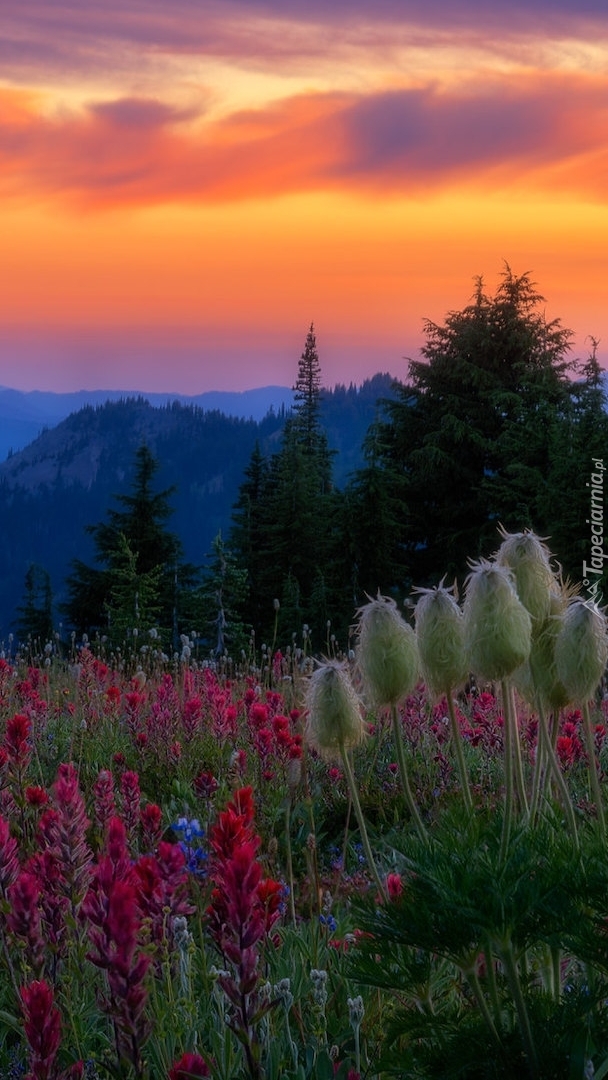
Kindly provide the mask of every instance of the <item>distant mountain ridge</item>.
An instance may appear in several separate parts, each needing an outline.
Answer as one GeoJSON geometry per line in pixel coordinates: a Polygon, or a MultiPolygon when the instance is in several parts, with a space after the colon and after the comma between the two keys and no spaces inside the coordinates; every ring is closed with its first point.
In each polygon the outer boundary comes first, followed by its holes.
{"type": "MultiPolygon", "coordinates": [[[[32,562],[48,571],[58,605],[65,599],[64,584],[72,560],[76,557],[90,563],[93,559],[92,543],[85,526],[103,521],[116,496],[131,489],[135,452],[145,442],[159,462],[158,489],[175,486],[174,513],[169,526],[181,539],[186,559],[196,565],[204,565],[214,537],[220,532],[227,537],[231,526],[231,513],[257,441],[266,457],[278,450],[288,412],[276,395],[261,420],[228,415],[168,396],[163,404],[155,405],[142,396],[127,398],[121,394],[119,400],[89,403],[55,423],[0,464],[0,645],[14,626],[17,607],[22,600],[25,574],[32,562]]],[[[340,386],[322,392],[321,419],[331,449],[334,479],[339,488],[363,462],[362,444],[367,430],[379,411],[379,399],[393,397],[393,378],[380,373],[360,386],[340,386]]],[[[247,396],[247,412],[256,399],[247,396]]]]}
{"type": "Polygon", "coordinates": [[[22,391],[0,386],[0,463],[12,452],[16,452],[31,443],[44,429],[53,427],[87,405],[97,406],[122,400],[142,398],[155,407],[161,407],[175,401],[185,405],[192,405],[205,410],[219,411],[229,417],[260,421],[273,409],[276,413],[283,408],[290,409],[293,403],[293,390],[287,387],[272,385],[243,391],[211,391],[191,396],[169,393],[150,393],[139,391],[101,390],[60,393],[45,391],[22,391]]]}

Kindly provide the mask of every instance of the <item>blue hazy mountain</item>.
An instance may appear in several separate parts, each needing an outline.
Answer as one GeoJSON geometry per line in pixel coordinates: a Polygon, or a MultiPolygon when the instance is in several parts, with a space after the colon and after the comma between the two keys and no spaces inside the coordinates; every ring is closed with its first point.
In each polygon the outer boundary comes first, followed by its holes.
{"type": "Polygon", "coordinates": [[[67,393],[40,391],[22,391],[0,386],[0,462],[4,461],[8,455],[24,448],[46,429],[52,428],[70,415],[89,405],[96,407],[108,402],[139,398],[146,400],[153,406],[160,407],[176,401],[182,404],[196,406],[206,411],[218,411],[229,417],[260,421],[271,411],[279,412],[283,408],[289,409],[293,402],[293,391],[287,387],[269,386],[239,392],[212,391],[193,396],[164,393],[151,393],[109,390],[82,391],[67,393]]]}
{"type": "MultiPolygon", "coordinates": [[[[159,462],[158,489],[176,486],[170,528],[181,537],[186,559],[197,565],[204,564],[214,536],[230,532],[232,510],[256,442],[268,458],[280,448],[283,428],[293,399],[292,391],[277,386],[235,394],[205,394],[196,399],[181,399],[175,395],[127,395],[118,392],[112,401],[104,391],[70,395],[39,394],[0,390],[0,428],[6,441],[4,410],[12,423],[32,424],[37,435],[19,449],[16,440],[8,446],[13,451],[0,464],[0,642],[13,627],[17,608],[22,599],[25,574],[32,563],[48,571],[58,607],[63,600],[66,575],[75,556],[89,563],[93,557],[92,540],[85,527],[104,520],[117,495],[130,490],[136,449],[145,442],[159,462]],[[72,405],[77,408],[62,418],[61,412],[72,405]]],[[[334,480],[339,488],[363,462],[363,438],[379,410],[378,400],[392,396],[393,380],[389,374],[378,374],[359,386],[339,386],[322,392],[320,416],[331,449],[334,480]]]]}

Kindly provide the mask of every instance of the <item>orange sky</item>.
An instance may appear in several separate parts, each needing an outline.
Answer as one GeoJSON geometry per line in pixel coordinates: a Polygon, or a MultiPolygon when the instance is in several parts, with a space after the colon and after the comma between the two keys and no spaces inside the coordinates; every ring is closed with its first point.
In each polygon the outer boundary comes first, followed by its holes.
{"type": "Polygon", "coordinates": [[[478,273],[493,292],[506,259],[516,273],[530,270],[547,302],[547,313],[575,331],[575,354],[586,355],[588,335],[600,339],[599,358],[608,367],[608,14],[604,0],[582,0],[571,15],[569,0],[469,3],[341,0],[241,0],[109,0],[101,6],[90,0],[11,0],[0,11],[0,384],[23,389],[119,388],[187,392],[293,383],[308,324],[314,320],[325,383],[359,381],[379,370],[406,377],[405,356],[417,356],[425,317],[437,321],[468,302],[478,273]]]}

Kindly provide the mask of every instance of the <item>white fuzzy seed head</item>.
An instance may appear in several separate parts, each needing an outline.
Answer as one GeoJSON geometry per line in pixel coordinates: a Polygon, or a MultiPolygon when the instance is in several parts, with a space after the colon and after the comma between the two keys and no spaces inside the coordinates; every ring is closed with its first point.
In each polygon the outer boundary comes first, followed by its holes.
{"type": "Polygon", "coordinates": [[[593,695],[605,671],[608,658],[608,649],[606,616],[596,604],[576,598],[567,607],[563,617],[563,624],[555,644],[555,659],[558,672],[571,700],[580,703],[588,701],[593,695]]]}
{"type": "Polygon", "coordinates": [[[508,677],[528,658],[531,644],[531,617],[517,595],[510,572],[504,567],[482,560],[474,565],[466,584],[466,595],[463,611],[465,626],[465,637],[470,669],[480,677],[492,681],[508,677]]]}
{"type": "Polygon", "coordinates": [[[434,695],[444,694],[458,687],[466,680],[468,671],[464,632],[464,622],[462,612],[451,592],[441,585],[435,589],[419,590],[420,596],[415,608],[416,635],[422,675],[429,691],[434,695]]]}
{"type": "Polygon", "coordinates": [[[419,666],[415,634],[399,613],[396,604],[392,599],[379,596],[359,609],[357,663],[362,679],[365,697],[374,705],[380,707],[395,704],[413,690],[418,676],[419,666]]]}
{"type": "Polygon", "coordinates": [[[550,564],[550,551],[544,542],[530,530],[510,535],[503,531],[503,541],[496,555],[496,564],[511,569],[519,598],[534,620],[543,621],[549,613],[551,591],[555,586],[555,576],[550,564]]]}
{"type": "Polygon", "coordinates": [[[308,744],[326,758],[339,758],[343,749],[347,750],[361,743],[365,737],[360,701],[344,667],[336,662],[329,662],[315,669],[309,680],[306,695],[306,708],[308,713],[306,736],[308,744]]]}

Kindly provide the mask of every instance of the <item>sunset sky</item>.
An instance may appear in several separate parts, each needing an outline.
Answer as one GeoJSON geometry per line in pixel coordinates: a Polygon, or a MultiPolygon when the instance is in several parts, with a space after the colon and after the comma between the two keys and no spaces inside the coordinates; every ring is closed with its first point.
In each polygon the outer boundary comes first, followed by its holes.
{"type": "Polygon", "coordinates": [[[425,318],[437,322],[469,301],[478,274],[493,293],[506,260],[517,274],[528,270],[547,300],[546,315],[574,330],[574,355],[587,356],[589,335],[600,339],[598,359],[608,367],[608,5],[602,0],[215,0],[2,0],[0,15],[0,384],[21,389],[138,389],[187,393],[293,383],[308,326],[314,320],[324,383],[358,382],[380,370],[405,379],[408,357],[418,357],[425,318]]]}

